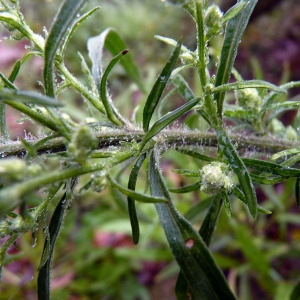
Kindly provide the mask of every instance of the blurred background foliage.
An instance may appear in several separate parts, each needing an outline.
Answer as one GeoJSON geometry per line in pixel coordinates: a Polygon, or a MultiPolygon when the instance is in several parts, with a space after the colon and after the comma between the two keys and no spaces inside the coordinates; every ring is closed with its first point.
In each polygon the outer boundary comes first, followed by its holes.
{"type": "MultiPolygon", "coordinates": [[[[130,234],[130,225],[122,196],[106,189],[100,193],[92,192],[83,192],[73,200],[57,243],[52,274],[52,299],[125,299],[174,299],[173,290],[178,269],[173,261],[155,211],[152,205],[138,204],[141,224],[141,238],[138,247],[132,244],[130,234]]],[[[264,186],[258,190],[258,200],[264,207],[272,211],[271,215],[261,215],[253,222],[240,202],[234,201],[232,220],[223,211],[211,247],[218,263],[223,269],[232,288],[241,300],[260,299],[286,300],[292,288],[299,280],[300,266],[300,216],[294,197],[294,180],[273,186],[264,186]]],[[[69,44],[66,60],[71,71],[83,81],[77,54],[77,50],[88,60],[86,46],[87,39],[110,27],[115,28],[126,41],[149,89],[170,53],[170,47],[153,38],[155,34],[177,39],[183,35],[185,44],[192,49],[195,36],[194,24],[188,15],[182,10],[169,6],[158,0],[117,0],[103,1],[90,0],[88,7],[100,5],[101,9],[80,27],[69,44]]],[[[275,1],[269,6],[258,6],[240,46],[236,67],[245,79],[263,78],[277,84],[283,81],[300,79],[300,4],[293,0],[275,1]]],[[[2,279],[0,299],[35,299],[36,281],[35,275],[43,245],[43,233],[40,229],[36,244],[28,233],[11,250],[2,279]]],[[[59,2],[55,0],[22,0],[25,18],[34,31],[44,35],[51,23],[59,2]]],[[[125,77],[121,68],[116,68],[111,79],[111,92],[121,111],[131,115],[133,108],[146,97],[125,77]]],[[[169,180],[169,187],[178,187],[191,183],[190,179],[173,173],[171,169],[200,167],[199,162],[172,150],[163,156],[163,172],[169,180]]],[[[174,195],[176,206],[183,213],[199,228],[209,203],[199,191],[188,194],[174,195]]],[[[7,32],[1,26],[0,59],[0,71],[8,75],[15,61],[26,53],[26,41],[6,40],[7,32]]],[[[38,90],[42,87],[37,80],[41,77],[43,62],[38,58],[31,58],[23,66],[16,84],[21,88],[38,90]]],[[[38,136],[38,130],[18,113],[10,108],[8,118],[11,137],[28,135],[38,136]]],[[[69,100],[67,109],[78,122],[88,114],[81,112],[81,100],[75,93],[67,91],[60,96],[69,100]]],[[[284,124],[289,126],[296,113],[292,111],[280,117],[284,124]]],[[[145,172],[140,175],[137,186],[141,189],[147,178],[145,172]]],[[[119,179],[125,186],[129,174],[126,170],[119,179]]],[[[221,6],[226,9],[226,1],[219,1],[221,6]]]]}

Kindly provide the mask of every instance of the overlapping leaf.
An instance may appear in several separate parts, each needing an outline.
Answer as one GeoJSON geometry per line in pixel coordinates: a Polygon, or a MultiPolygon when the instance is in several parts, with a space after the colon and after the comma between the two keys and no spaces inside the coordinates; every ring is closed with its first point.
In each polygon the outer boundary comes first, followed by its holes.
{"type": "Polygon", "coordinates": [[[59,48],[67,37],[68,32],[76,17],[82,7],[86,2],[85,0],[65,0],[62,4],[53,22],[48,36],[46,41],[44,55],[44,83],[45,91],[46,95],[54,97],[55,93],[54,74],[54,60],[59,48]]]}
{"type": "MultiPolygon", "coordinates": [[[[103,51],[106,47],[114,57],[122,51],[128,47],[117,31],[111,28],[108,28],[98,35],[89,39],[87,45],[90,58],[92,62],[92,72],[96,85],[99,86],[102,74],[103,62],[103,51]]],[[[126,72],[131,78],[138,86],[144,93],[144,86],[141,79],[138,69],[130,53],[120,62],[126,72]]]]}
{"type": "MultiPolygon", "coordinates": [[[[224,84],[228,83],[233,65],[237,54],[239,44],[241,40],[242,36],[250,18],[252,12],[258,0],[254,0],[248,1],[244,0],[239,2],[245,2],[246,4],[239,12],[237,15],[229,20],[226,27],[225,35],[220,58],[218,65],[218,69],[216,74],[216,78],[215,85],[217,87],[224,84]]],[[[225,95],[225,92],[220,92],[215,94],[214,98],[217,103],[218,111],[219,116],[222,117],[223,104],[225,95]]]]}
{"type": "Polygon", "coordinates": [[[223,274],[216,264],[205,244],[197,232],[196,233],[190,223],[183,218],[174,208],[169,194],[159,169],[158,153],[153,152],[150,158],[148,171],[149,177],[149,181],[152,194],[156,196],[164,196],[168,199],[168,203],[161,203],[155,205],[171,249],[180,267],[183,280],[178,282],[178,286],[183,290],[176,289],[179,299],[186,299],[189,295],[184,295],[187,285],[194,298],[193,299],[211,300],[216,299],[235,299],[227,284],[223,274]]]}
{"type": "Polygon", "coordinates": [[[143,110],[143,128],[146,133],[149,129],[150,122],[155,109],[158,103],[167,84],[171,74],[175,66],[179,56],[181,49],[181,41],[179,41],[176,46],[172,54],[166,64],[155,83],[152,88],[149,94],[143,110]]]}

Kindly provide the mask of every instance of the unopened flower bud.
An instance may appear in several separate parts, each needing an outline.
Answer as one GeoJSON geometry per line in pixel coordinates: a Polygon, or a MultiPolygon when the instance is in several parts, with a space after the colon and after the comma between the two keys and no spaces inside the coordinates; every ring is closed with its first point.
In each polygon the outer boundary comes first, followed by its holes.
{"type": "Polygon", "coordinates": [[[0,162],[0,174],[2,178],[5,178],[9,180],[22,180],[25,174],[26,166],[26,162],[20,159],[12,158],[8,158],[6,159],[1,159],[0,162]]]}
{"type": "Polygon", "coordinates": [[[207,38],[209,38],[222,32],[222,18],[223,14],[220,9],[219,6],[215,5],[211,5],[207,10],[205,14],[205,20],[206,30],[206,34],[207,38]]]}
{"type": "Polygon", "coordinates": [[[288,126],[286,129],[286,134],[285,136],[287,140],[292,141],[297,141],[297,133],[295,129],[291,126],[288,126]]]}
{"type": "Polygon", "coordinates": [[[77,128],[77,129],[74,134],[71,142],[68,146],[68,151],[77,161],[81,161],[85,160],[91,151],[97,148],[97,140],[95,136],[93,131],[86,125],[82,125],[77,128]]]}
{"type": "Polygon", "coordinates": [[[106,174],[105,172],[99,172],[95,174],[92,174],[91,177],[91,189],[97,192],[101,192],[102,191],[107,187],[107,183],[106,174]]]}
{"type": "Polygon", "coordinates": [[[268,127],[268,128],[271,133],[279,138],[285,138],[286,133],[286,129],[283,123],[277,119],[274,118],[270,123],[268,127]]]}
{"type": "Polygon", "coordinates": [[[239,89],[235,91],[235,96],[237,100],[239,106],[240,106],[247,110],[253,110],[257,112],[259,112],[261,108],[261,98],[259,95],[257,90],[253,88],[247,88],[243,89],[239,89]]]}
{"type": "Polygon", "coordinates": [[[202,168],[201,173],[201,185],[200,190],[205,193],[209,195],[213,195],[217,194],[222,191],[229,192],[234,186],[234,176],[232,171],[228,167],[225,163],[217,162],[212,162],[202,168]]]}

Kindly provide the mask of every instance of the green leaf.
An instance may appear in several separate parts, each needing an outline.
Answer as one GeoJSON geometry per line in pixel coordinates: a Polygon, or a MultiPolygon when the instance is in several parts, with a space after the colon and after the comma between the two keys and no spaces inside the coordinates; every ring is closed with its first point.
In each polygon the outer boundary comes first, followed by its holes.
{"type": "Polygon", "coordinates": [[[288,110],[299,109],[300,105],[300,101],[286,101],[282,103],[276,103],[269,105],[264,108],[264,112],[271,111],[267,118],[267,122],[272,120],[274,118],[279,114],[288,110]]]}
{"type": "Polygon", "coordinates": [[[101,99],[106,111],[108,119],[113,123],[117,125],[123,125],[124,122],[122,118],[117,110],[114,106],[107,93],[107,80],[110,73],[112,69],[121,58],[128,53],[127,49],[121,52],[112,59],[105,70],[102,76],[100,83],[100,93],[101,99]]]}
{"type": "MultiPolygon", "coordinates": [[[[192,90],[191,89],[188,84],[180,74],[177,74],[172,80],[172,82],[177,89],[179,93],[184,100],[188,102],[196,97],[192,90]]],[[[196,109],[197,113],[203,117],[208,124],[211,124],[210,121],[209,115],[203,110],[201,109],[196,109]]]]}
{"type": "Polygon", "coordinates": [[[202,221],[200,218],[203,212],[207,210],[209,207],[213,198],[214,197],[209,197],[200,201],[190,208],[184,215],[186,219],[193,223],[197,222],[202,221]]]}
{"type": "MultiPolygon", "coordinates": [[[[156,35],[153,37],[165,43],[174,47],[176,47],[177,43],[177,41],[173,39],[158,35],[156,35]]],[[[186,47],[183,45],[181,45],[181,52],[190,52],[190,50],[186,47]]]]}
{"type": "Polygon", "coordinates": [[[267,185],[273,185],[284,181],[289,178],[288,177],[276,176],[267,176],[264,174],[262,175],[256,174],[252,172],[253,173],[250,173],[251,178],[254,183],[257,183],[267,185]]]}
{"type": "Polygon", "coordinates": [[[167,199],[163,197],[159,197],[151,196],[149,195],[136,192],[130,189],[128,189],[124,187],[119,184],[112,178],[108,175],[107,177],[112,187],[117,189],[125,195],[136,201],[147,203],[167,202],[167,199]]]}
{"type": "MultiPolygon", "coordinates": [[[[239,2],[245,2],[246,4],[238,14],[234,17],[228,21],[226,28],[225,35],[220,58],[217,71],[216,76],[215,86],[217,87],[228,83],[231,73],[232,68],[237,54],[238,48],[240,41],[248,22],[254,8],[258,0],[254,0],[248,1],[244,0],[239,2]]],[[[214,98],[217,103],[219,117],[222,118],[223,104],[225,95],[224,91],[219,93],[215,93],[214,98]]]]}
{"type": "Polygon", "coordinates": [[[187,284],[195,299],[209,300],[220,299],[235,299],[227,284],[224,276],[221,271],[217,266],[205,243],[189,222],[180,215],[173,205],[165,183],[160,172],[159,167],[158,153],[155,150],[150,157],[148,172],[151,192],[154,196],[163,196],[168,199],[168,203],[159,203],[155,205],[157,211],[167,239],[173,254],[180,268],[181,277],[184,281],[177,285],[184,291],[176,290],[176,295],[182,294],[180,299],[188,299],[188,294],[183,298],[187,284]]]}
{"type": "Polygon", "coordinates": [[[257,159],[243,158],[243,161],[246,166],[262,172],[267,173],[274,175],[279,175],[287,177],[299,177],[300,175],[300,170],[298,169],[287,167],[283,165],[278,164],[271,162],[259,160],[257,159]]]}
{"type": "Polygon", "coordinates": [[[89,11],[83,15],[77,18],[73,23],[70,28],[68,34],[61,47],[60,55],[62,56],[63,59],[67,47],[71,38],[78,27],[86,20],[90,17],[99,9],[100,9],[100,6],[98,6],[89,11]]]}
{"type": "Polygon", "coordinates": [[[263,88],[278,92],[279,93],[286,93],[286,90],[283,89],[275,85],[265,81],[259,80],[250,80],[248,81],[238,81],[233,83],[223,84],[213,88],[212,92],[215,93],[231,91],[239,89],[252,88],[263,88]]]}
{"type": "Polygon", "coordinates": [[[49,240],[46,239],[45,242],[41,260],[41,266],[39,270],[37,282],[38,284],[38,300],[50,300],[50,270],[56,241],[62,225],[64,217],[65,217],[66,211],[69,205],[69,202],[67,198],[67,193],[65,192],[58,203],[54,212],[51,219],[49,227],[49,240]]]}
{"type": "Polygon", "coordinates": [[[193,92],[186,81],[185,80],[180,74],[177,74],[173,79],[172,77],[172,82],[177,89],[179,93],[186,102],[188,102],[191,100],[196,98],[195,94],[193,92]]]}
{"type": "MultiPolygon", "coordinates": [[[[128,205],[128,209],[130,220],[132,231],[132,236],[134,244],[137,244],[139,240],[139,224],[136,211],[135,202],[130,196],[127,199],[128,205]]],[[[135,190],[137,178],[138,178],[138,174],[143,162],[146,158],[146,154],[142,154],[138,159],[134,165],[130,174],[128,184],[128,189],[133,190],[135,190]]]]}
{"type": "Polygon", "coordinates": [[[46,95],[53,97],[55,95],[54,72],[54,63],[55,59],[60,47],[63,43],[69,33],[68,32],[72,25],[77,15],[82,7],[86,2],[85,0],[65,0],[60,7],[56,16],[55,17],[45,44],[44,65],[44,83],[45,91],[46,95]]]}
{"type": "Polygon", "coordinates": [[[9,81],[13,83],[15,80],[20,70],[21,65],[21,61],[19,60],[17,60],[11,73],[8,79],[9,79],[9,81]]]}
{"type": "MultiPolygon", "coordinates": [[[[241,190],[239,188],[235,187],[234,187],[232,191],[234,195],[244,203],[247,204],[247,201],[245,196],[241,190]]],[[[272,212],[258,205],[258,212],[266,214],[271,214],[272,212]]]]}
{"type": "Polygon", "coordinates": [[[7,78],[6,78],[4,74],[0,73],[0,77],[2,80],[5,86],[11,89],[18,90],[18,88],[7,78]]]}
{"type": "Polygon", "coordinates": [[[167,84],[171,74],[175,66],[179,56],[181,48],[181,40],[180,40],[174,50],[172,54],[166,64],[155,83],[152,88],[146,101],[143,112],[143,128],[146,133],[149,129],[150,121],[157,105],[167,84]]]}
{"type": "Polygon", "coordinates": [[[241,109],[236,109],[232,110],[225,110],[223,114],[227,117],[241,122],[252,123],[256,121],[259,117],[259,115],[253,111],[249,110],[241,109]]]}
{"type": "Polygon", "coordinates": [[[25,103],[29,103],[36,104],[44,106],[62,106],[62,103],[51,97],[46,96],[38,93],[37,92],[25,91],[16,90],[7,88],[4,88],[0,90],[0,101],[4,101],[9,100],[21,102],[25,103]]]}
{"type": "Polygon", "coordinates": [[[218,194],[211,199],[211,203],[208,211],[206,215],[200,228],[199,233],[206,244],[208,246],[209,246],[214,232],[218,221],[222,206],[223,203],[222,194],[218,194]]]}
{"type": "Polygon", "coordinates": [[[250,176],[247,170],[245,165],[237,153],[225,131],[222,128],[217,130],[217,138],[219,147],[221,151],[224,155],[228,161],[232,169],[237,176],[242,189],[247,201],[247,205],[252,216],[255,218],[257,213],[257,203],[256,192],[250,176]]]}
{"type": "Polygon", "coordinates": [[[192,184],[185,186],[184,186],[180,188],[173,189],[169,189],[169,192],[174,193],[187,193],[192,191],[199,190],[200,186],[200,182],[198,182],[200,181],[196,182],[192,184]]]}
{"type": "MultiPolygon", "coordinates": [[[[115,56],[122,51],[128,47],[117,31],[111,28],[108,28],[98,35],[94,37],[88,39],[87,45],[90,58],[92,62],[92,72],[96,85],[99,86],[102,74],[103,58],[103,53],[104,47],[108,49],[113,56],[115,56]]],[[[121,60],[121,64],[126,72],[144,93],[145,92],[143,84],[137,67],[130,53],[127,54],[125,58],[121,60]]]]}
{"type": "Polygon", "coordinates": [[[186,149],[176,148],[177,151],[182,153],[185,154],[186,154],[197,159],[199,159],[203,161],[209,162],[216,161],[217,159],[212,157],[201,154],[198,152],[186,149]]]}
{"type": "Polygon", "coordinates": [[[247,3],[246,1],[240,1],[230,8],[223,16],[223,21],[222,19],[223,24],[227,22],[231,19],[235,17],[244,7],[247,3]]]}
{"type": "Polygon", "coordinates": [[[200,177],[201,175],[201,174],[200,170],[196,170],[184,169],[173,169],[172,171],[175,173],[179,174],[185,177],[200,177]]]}
{"type": "Polygon", "coordinates": [[[194,107],[199,102],[200,98],[196,98],[186,103],[180,107],[173,111],[160,118],[151,128],[146,134],[143,139],[140,145],[140,151],[141,151],[149,140],[158,133],[172,122],[174,121],[194,107]]]}

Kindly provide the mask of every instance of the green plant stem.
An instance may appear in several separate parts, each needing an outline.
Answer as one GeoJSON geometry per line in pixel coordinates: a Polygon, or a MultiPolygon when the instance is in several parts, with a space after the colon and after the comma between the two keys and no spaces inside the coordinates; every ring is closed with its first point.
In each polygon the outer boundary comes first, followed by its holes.
{"type": "MultiPolygon", "coordinates": [[[[217,147],[217,141],[216,134],[211,132],[206,132],[170,129],[165,129],[163,132],[155,137],[155,143],[164,147],[184,146],[195,147],[217,147]]],[[[247,136],[240,134],[228,134],[232,143],[238,145],[238,150],[242,155],[245,151],[257,153],[272,154],[288,149],[300,147],[300,143],[277,139],[264,136],[260,137],[252,136],[247,136]]],[[[108,148],[110,146],[121,146],[123,142],[140,142],[146,134],[141,130],[133,130],[107,129],[96,134],[98,141],[98,149],[108,148]]],[[[39,155],[47,153],[54,153],[66,151],[65,138],[54,138],[52,139],[40,144],[40,140],[28,141],[33,146],[38,144],[36,151],[39,155]]],[[[22,157],[26,152],[26,150],[21,142],[10,142],[9,144],[1,145],[0,148],[0,157],[17,156],[22,157]]]]}
{"type": "Polygon", "coordinates": [[[54,131],[60,132],[56,124],[49,118],[44,115],[33,110],[28,106],[20,102],[15,101],[11,100],[5,100],[4,102],[8,105],[21,112],[28,116],[34,120],[45,126],[54,131]]]}
{"type": "Polygon", "coordinates": [[[2,136],[4,142],[9,140],[9,136],[7,128],[6,119],[6,105],[1,100],[0,102],[0,128],[2,136]]]}
{"type": "Polygon", "coordinates": [[[20,204],[23,196],[43,186],[59,182],[85,174],[94,172],[102,170],[106,168],[110,168],[115,165],[133,156],[133,150],[125,150],[120,152],[110,159],[108,159],[105,163],[93,162],[87,163],[83,166],[74,167],[51,173],[41,174],[35,177],[23,182],[17,183],[13,185],[8,186],[0,190],[0,215],[4,214],[13,209],[20,204]],[[11,199],[8,203],[7,199],[11,199]]]}
{"type": "Polygon", "coordinates": [[[205,87],[207,83],[206,72],[206,64],[205,53],[206,49],[205,44],[204,25],[203,10],[201,1],[196,1],[196,6],[197,26],[197,42],[198,62],[198,70],[202,87],[203,88],[205,87]]]}
{"type": "Polygon", "coordinates": [[[98,96],[93,93],[77,80],[69,71],[65,66],[63,63],[57,63],[56,66],[63,76],[76,91],[77,91],[84,97],[99,111],[104,114],[105,114],[105,109],[103,105],[98,96]]]}

